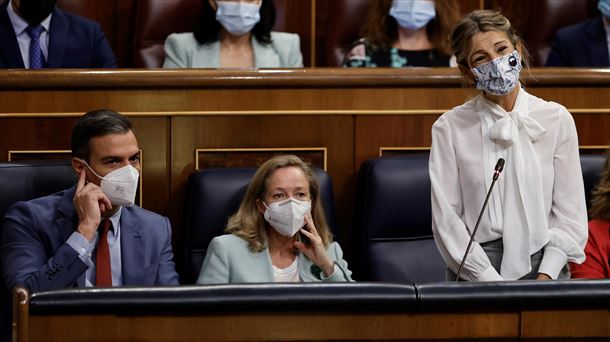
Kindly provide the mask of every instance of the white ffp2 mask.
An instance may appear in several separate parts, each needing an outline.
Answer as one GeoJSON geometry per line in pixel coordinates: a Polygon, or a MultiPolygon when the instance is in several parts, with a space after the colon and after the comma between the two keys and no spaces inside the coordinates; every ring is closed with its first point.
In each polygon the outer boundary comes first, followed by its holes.
{"type": "Polygon", "coordinates": [[[137,169],[130,165],[125,166],[110,172],[103,177],[99,175],[85,162],[84,163],[101,181],[100,187],[109,199],[113,206],[123,206],[127,207],[134,204],[139,178],[139,173],[137,169]]]}
{"type": "Polygon", "coordinates": [[[264,215],[265,220],[280,234],[287,237],[292,237],[304,226],[305,215],[309,213],[311,208],[311,200],[303,201],[292,198],[287,199],[282,201],[270,203],[267,207],[265,203],[266,209],[264,215]]]}

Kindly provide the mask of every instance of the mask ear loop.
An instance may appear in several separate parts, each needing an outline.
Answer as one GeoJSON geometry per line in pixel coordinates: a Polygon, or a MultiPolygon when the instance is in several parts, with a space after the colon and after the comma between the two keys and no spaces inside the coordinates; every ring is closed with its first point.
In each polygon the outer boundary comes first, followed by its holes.
{"type": "MultiPolygon", "coordinates": [[[[77,159],[87,166],[92,173],[101,180],[104,180],[105,178],[96,173],[92,168],[85,160],[78,158],[77,159]]],[[[87,179],[85,180],[88,182],[90,182],[87,179]]]]}

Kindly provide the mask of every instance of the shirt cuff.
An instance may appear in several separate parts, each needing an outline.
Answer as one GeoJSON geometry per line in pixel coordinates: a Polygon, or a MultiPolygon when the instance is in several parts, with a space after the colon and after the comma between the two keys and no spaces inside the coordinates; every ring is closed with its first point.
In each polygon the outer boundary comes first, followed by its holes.
{"type": "Polygon", "coordinates": [[[89,265],[89,261],[91,260],[91,253],[92,245],[81,233],[74,231],[70,236],[66,242],[78,253],[80,259],[84,262],[89,265]]]}
{"type": "Polygon", "coordinates": [[[324,281],[328,280],[334,277],[337,272],[337,265],[335,264],[333,264],[333,272],[328,276],[329,277],[325,276],[324,272],[321,272],[320,274],[320,278],[323,282],[324,281]]]}
{"type": "Polygon", "coordinates": [[[541,263],[539,267],[538,273],[542,273],[546,274],[552,278],[552,279],[556,279],[563,268],[567,264],[568,258],[565,252],[555,247],[551,247],[547,246],[544,250],[544,254],[541,263]]]}
{"type": "Polygon", "coordinates": [[[479,274],[477,278],[474,280],[479,281],[499,281],[504,280],[501,275],[497,272],[493,266],[489,266],[489,267],[479,274]]]}

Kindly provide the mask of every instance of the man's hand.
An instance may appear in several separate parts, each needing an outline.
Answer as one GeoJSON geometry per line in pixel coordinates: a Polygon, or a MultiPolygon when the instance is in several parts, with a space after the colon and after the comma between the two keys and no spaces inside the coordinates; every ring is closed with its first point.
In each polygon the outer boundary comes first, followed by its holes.
{"type": "Polygon", "coordinates": [[[100,187],[92,183],[86,183],[86,173],[83,169],[80,174],[74,198],[74,205],[79,218],[79,223],[77,231],[85,237],[88,241],[92,241],[93,238],[97,229],[100,224],[102,215],[108,210],[112,208],[110,201],[103,192],[100,187]]]}

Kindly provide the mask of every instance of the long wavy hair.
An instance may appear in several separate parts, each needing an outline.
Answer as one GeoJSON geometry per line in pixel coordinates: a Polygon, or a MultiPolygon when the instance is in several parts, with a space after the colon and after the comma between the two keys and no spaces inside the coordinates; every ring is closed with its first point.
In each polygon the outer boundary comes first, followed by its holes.
{"type": "Polygon", "coordinates": [[[610,149],[608,149],[607,156],[604,169],[597,185],[592,194],[591,205],[589,212],[591,219],[610,221],[610,149]]]}
{"type": "MultiPolygon", "coordinates": [[[[394,17],[390,16],[389,13],[393,0],[375,0],[372,6],[371,13],[368,19],[361,34],[369,42],[374,45],[386,47],[393,45],[398,40],[398,24],[394,17]]],[[[457,0],[435,0],[436,17],[428,23],[426,28],[429,39],[435,49],[446,55],[450,55],[451,51],[448,36],[451,29],[458,20],[460,16],[459,7],[457,0]]]]}
{"type": "MultiPolygon", "coordinates": [[[[208,0],[201,0],[202,6],[202,11],[199,19],[195,24],[193,33],[197,41],[201,44],[205,44],[218,41],[220,37],[221,25],[216,19],[216,12],[211,6],[208,0]]],[[[251,32],[259,43],[270,44],[272,41],[271,36],[271,32],[276,20],[276,10],[273,0],[263,0],[259,11],[260,15],[260,20],[253,28],[251,32]]]]}
{"type": "MultiPolygon", "coordinates": [[[[332,236],[326,220],[323,207],[320,198],[320,187],[314,172],[310,166],[298,157],[293,155],[280,155],[270,159],[261,165],[253,177],[248,186],[237,213],[230,217],[225,231],[235,235],[247,241],[251,252],[260,252],[267,248],[267,229],[272,229],[264,219],[262,214],[257,210],[257,200],[263,201],[267,193],[270,178],[277,169],[289,167],[297,167],[303,171],[308,182],[311,202],[311,213],[314,224],[326,248],[332,241],[332,236]]],[[[298,234],[296,234],[294,239],[298,239],[298,234]]]]}

